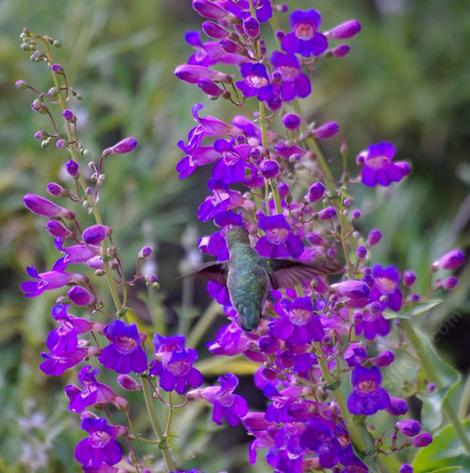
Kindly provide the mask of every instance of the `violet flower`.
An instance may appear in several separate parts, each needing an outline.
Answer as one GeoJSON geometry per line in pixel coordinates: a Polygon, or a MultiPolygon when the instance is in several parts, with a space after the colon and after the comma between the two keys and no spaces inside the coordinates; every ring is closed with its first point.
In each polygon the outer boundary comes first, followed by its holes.
{"type": "Polygon", "coordinates": [[[169,392],[174,390],[180,395],[185,393],[188,388],[197,388],[203,383],[204,379],[201,373],[192,365],[197,361],[198,357],[196,350],[191,348],[185,349],[185,340],[184,336],[164,337],[155,333],[153,340],[155,351],[155,359],[152,363],[150,369],[150,374],[159,377],[160,387],[169,392]]]}
{"type": "Polygon", "coordinates": [[[147,369],[147,358],[144,350],[142,347],[142,337],[139,333],[135,324],[128,325],[120,320],[115,320],[104,328],[103,333],[111,343],[104,348],[99,356],[99,360],[102,365],[107,368],[122,374],[126,374],[132,372],[141,373],[147,369]]]}
{"type": "Polygon", "coordinates": [[[298,53],[306,57],[313,56],[317,56],[324,52],[328,46],[328,42],[325,36],[318,32],[321,22],[321,14],[316,10],[312,9],[307,11],[296,10],[291,13],[290,20],[292,31],[284,36],[281,41],[281,45],[284,51],[291,53],[298,53]]]}
{"type": "Polygon", "coordinates": [[[375,367],[370,368],[360,367],[355,367],[352,372],[352,380],[353,390],[349,395],[347,401],[347,406],[351,413],[358,415],[362,415],[369,416],[375,414],[377,411],[385,409],[390,406],[390,397],[386,390],[381,387],[382,377],[379,369],[375,367]]]}

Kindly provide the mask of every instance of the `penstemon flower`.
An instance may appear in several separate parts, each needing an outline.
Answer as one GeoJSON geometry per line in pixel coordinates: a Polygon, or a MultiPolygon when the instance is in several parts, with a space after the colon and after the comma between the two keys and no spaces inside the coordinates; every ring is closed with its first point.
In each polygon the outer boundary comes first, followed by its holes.
{"type": "MultiPolygon", "coordinates": [[[[317,140],[329,139],[339,133],[340,125],[333,120],[317,124],[303,115],[301,101],[315,93],[314,75],[319,64],[348,54],[351,46],[333,42],[352,38],[362,30],[359,20],[348,20],[325,31],[321,14],[316,9],[288,11],[288,5],[274,7],[272,0],[193,0],[192,7],[204,20],[201,32],[187,32],[186,41],[195,50],[186,63],[175,68],[175,77],[197,87],[212,99],[229,101],[237,109],[229,122],[201,113],[202,103],[191,108],[195,125],[177,145],[183,154],[175,169],[180,179],[186,179],[203,167],[209,168],[208,195],[198,207],[197,219],[215,224],[216,229],[199,240],[197,248],[215,259],[197,272],[208,278],[207,292],[222,306],[227,321],[207,347],[214,356],[244,356],[254,367],[253,383],[266,399],[265,409],[255,412],[237,391],[239,379],[229,371],[222,374],[215,385],[204,386],[196,350],[186,346],[186,333],[174,335],[163,332],[152,334],[153,352],[149,349],[150,338],[128,309],[128,289],[139,281],[158,289],[157,274],[143,274],[142,261],[151,257],[152,248],[145,244],[136,256],[136,275],[128,280],[110,227],[102,220],[100,196],[108,168],[138,148],[137,138],[130,136],[104,148],[96,160],[84,162],[89,155],[78,136],[79,118],[73,104],[80,96],[67,81],[66,68],[55,61],[51,48],[59,44],[48,36],[22,31],[23,49],[32,51],[32,61],[47,64],[54,86],[44,94],[20,79],[15,86],[35,93],[31,110],[50,118],[50,130],[40,130],[33,135],[45,147],[52,145],[64,152],[64,170],[72,180],[65,183],[50,182],[46,190],[53,200],[31,193],[24,197],[24,206],[35,215],[46,218],[45,231],[53,237],[58,259],[49,272],[27,268],[30,279],[21,285],[26,297],[37,297],[48,291],[58,296],[51,312],[58,326],[48,334],[40,368],[49,377],[77,371],[78,383],[65,386],[70,411],[81,416],[81,427],[88,435],[77,444],[74,455],[85,472],[152,471],[148,459],[136,457],[134,442],[154,443],[163,457],[166,472],[198,472],[178,469],[184,462],[173,457],[171,428],[173,413],[190,402],[204,402],[211,406],[215,425],[243,426],[252,440],[247,459],[255,464],[260,450],[275,473],[331,472],[413,472],[413,466],[403,462],[434,439],[415,419],[398,419],[410,410],[400,390],[382,383],[387,370],[404,351],[415,355],[423,367],[413,394],[424,397],[422,384],[444,387],[412,322],[412,312],[440,291],[453,289],[459,281],[455,274],[432,280],[433,272],[457,270],[464,262],[464,253],[456,248],[438,259],[430,269],[431,284],[427,294],[410,293],[417,273],[370,261],[374,246],[387,237],[378,229],[363,232],[360,208],[353,208],[350,185],[387,186],[400,182],[412,172],[408,161],[394,161],[397,149],[384,140],[358,153],[356,176],[351,178],[345,166],[341,177],[334,176],[317,140]],[[142,396],[156,440],[147,439],[135,431],[130,402],[118,390],[142,396]],[[118,409],[127,425],[115,424],[108,409],[118,409]],[[168,415],[164,428],[155,409],[155,399],[168,415]],[[385,431],[378,433],[373,416],[380,412],[385,431]],[[98,379],[103,372],[116,381],[116,389],[98,379]],[[96,279],[105,278],[109,295],[103,296],[96,279]],[[70,314],[72,304],[84,317],[70,314]],[[181,397],[181,404],[173,404],[174,392],[181,397]],[[57,198],[68,201],[64,207],[55,202],[57,198]]],[[[442,408],[464,447],[470,448],[469,442],[449,403],[442,408]]],[[[201,338],[196,326],[187,343],[201,338]]],[[[339,151],[347,164],[348,150],[343,145],[339,151]]]]}

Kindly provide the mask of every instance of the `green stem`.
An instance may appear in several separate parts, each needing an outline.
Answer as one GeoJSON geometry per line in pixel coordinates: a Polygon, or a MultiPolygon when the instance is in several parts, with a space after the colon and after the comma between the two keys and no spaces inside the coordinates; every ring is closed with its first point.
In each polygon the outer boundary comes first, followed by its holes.
{"type": "MultiPolygon", "coordinates": [[[[109,264],[106,260],[106,244],[104,240],[101,245],[104,269],[113,301],[119,314],[123,309],[114,279],[109,264]]],[[[97,224],[102,224],[102,219],[99,211],[92,199],[86,195],[86,184],[81,174],[78,178],[78,182],[91,208],[97,224]]],[[[78,161],[75,147],[78,147],[78,140],[75,139],[71,125],[68,121],[65,120],[67,136],[69,143],[75,143],[73,147],[71,144],[68,148],[71,155],[72,159],[78,161]]],[[[54,84],[58,91],[58,95],[57,96],[60,108],[63,113],[66,107],[65,101],[57,74],[53,71],[51,71],[54,84]]],[[[52,51],[49,42],[45,39],[41,37],[42,40],[45,45],[47,53],[48,63],[52,65],[52,51]]]]}
{"type": "MultiPolygon", "coordinates": [[[[363,454],[367,454],[367,446],[353,419],[352,415],[347,408],[346,401],[343,394],[340,390],[339,386],[331,390],[338,405],[352,442],[359,452],[363,454]]],[[[324,378],[329,385],[335,385],[335,380],[321,354],[321,345],[317,343],[316,353],[319,364],[324,378]]]]}
{"type": "Polygon", "coordinates": [[[187,345],[191,347],[196,347],[206,332],[212,325],[220,310],[219,304],[213,300],[199,319],[188,336],[187,341],[187,345]]]}
{"type": "MultiPolygon", "coordinates": [[[[442,382],[437,372],[436,372],[432,361],[428,356],[427,351],[418,335],[409,320],[401,320],[400,325],[403,329],[420,362],[423,369],[430,382],[435,383],[437,387],[442,387],[442,382]]],[[[470,442],[457,415],[447,399],[444,402],[442,407],[443,411],[449,422],[453,427],[458,438],[466,451],[470,454],[470,442]]]]}
{"type": "Polygon", "coordinates": [[[167,466],[167,471],[176,471],[176,466],[171,454],[167,441],[167,436],[165,436],[164,432],[159,420],[153,401],[150,384],[146,376],[141,376],[141,383],[144,396],[146,407],[153,430],[159,442],[159,446],[167,466]]]}
{"type": "Polygon", "coordinates": [[[467,417],[469,411],[470,403],[470,373],[467,377],[460,400],[458,412],[458,417],[464,421],[467,417]]]}

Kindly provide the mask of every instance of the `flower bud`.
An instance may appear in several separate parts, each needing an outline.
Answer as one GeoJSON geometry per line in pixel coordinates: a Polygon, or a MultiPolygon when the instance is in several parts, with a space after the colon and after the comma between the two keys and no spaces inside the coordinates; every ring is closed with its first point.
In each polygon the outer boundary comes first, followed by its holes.
{"type": "Polygon", "coordinates": [[[66,109],[63,110],[62,115],[65,120],[69,122],[72,122],[76,120],[76,116],[75,115],[71,109],[66,108],[66,109]]]}
{"type": "Polygon", "coordinates": [[[347,280],[331,285],[331,288],[338,292],[342,296],[355,300],[359,300],[368,299],[370,292],[368,285],[364,281],[356,280],[347,280]]]}
{"type": "Polygon", "coordinates": [[[59,222],[55,220],[49,220],[46,225],[46,230],[49,234],[55,238],[65,239],[66,238],[72,235],[72,232],[65,227],[64,225],[59,222]]]}
{"type": "Polygon", "coordinates": [[[333,39],[348,39],[353,37],[357,35],[361,30],[361,24],[358,20],[352,19],[354,20],[349,20],[342,23],[338,25],[331,30],[324,34],[333,39]]]}
{"type": "Polygon", "coordinates": [[[369,233],[367,237],[367,244],[370,246],[374,246],[378,244],[382,239],[383,235],[381,231],[378,229],[374,229],[369,232],[369,233]]]}
{"type": "Polygon", "coordinates": [[[377,355],[373,360],[373,364],[377,367],[381,368],[386,367],[393,363],[395,359],[394,353],[389,350],[387,350],[377,355]]]}
{"type": "Polygon", "coordinates": [[[318,214],[319,219],[324,221],[331,220],[335,218],[337,214],[336,209],[333,207],[329,206],[319,211],[318,214]]]}
{"type": "Polygon", "coordinates": [[[83,231],[82,236],[83,240],[88,244],[93,245],[97,245],[101,243],[104,239],[112,233],[112,229],[109,227],[101,224],[97,224],[88,227],[83,231]]]}
{"type": "Polygon", "coordinates": [[[74,286],[66,293],[72,303],[78,306],[87,306],[91,304],[95,301],[95,297],[86,289],[80,286],[74,286]]]}
{"type": "Polygon", "coordinates": [[[201,27],[205,34],[210,37],[213,38],[218,39],[222,39],[228,37],[230,33],[222,27],[216,23],[212,21],[206,21],[202,23],[201,27]]]}
{"type": "Polygon", "coordinates": [[[403,282],[406,286],[410,287],[414,285],[416,281],[416,273],[410,270],[406,270],[403,274],[403,282]]]}
{"type": "Polygon", "coordinates": [[[404,464],[400,466],[399,473],[413,473],[414,471],[412,465],[408,464],[404,464]]]}
{"type": "Polygon", "coordinates": [[[282,122],[285,127],[289,130],[295,130],[299,128],[301,123],[301,116],[295,113],[286,113],[282,118],[282,122]]]}
{"type": "Polygon", "coordinates": [[[310,203],[314,203],[322,198],[324,194],[326,189],[323,183],[319,181],[313,183],[310,187],[307,194],[307,199],[310,203]]]}
{"type": "Polygon", "coordinates": [[[204,66],[195,65],[189,64],[183,64],[178,66],[177,66],[174,72],[175,76],[181,80],[193,84],[197,84],[202,79],[208,79],[217,82],[226,82],[230,76],[221,72],[215,71],[204,66]]]}
{"type": "Polygon", "coordinates": [[[249,38],[255,39],[259,36],[260,32],[260,25],[258,20],[257,19],[250,16],[243,20],[243,27],[244,31],[249,38]]]}
{"type": "Polygon", "coordinates": [[[263,176],[264,177],[270,179],[268,178],[273,178],[278,176],[280,172],[280,168],[278,163],[274,160],[263,160],[260,166],[260,170],[263,176]]]}
{"type": "Polygon", "coordinates": [[[339,127],[338,123],[334,121],[330,121],[313,130],[312,132],[315,137],[321,139],[326,139],[332,137],[338,133],[339,131],[339,127]]]}
{"type": "Polygon", "coordinates": [[[60,64],[56,63],[55,63],[51,65],[50,68],[51,71],[57,73],[61,73],[63,72],[63,68],[60,64]]]}
{"type": "Polygon", "coordinates": [[[412,419],[405,419],[398,421],[395,425],[395,427],[404,435],[408,437],[413,437],[420,433],[421,428],[421,424],[417,421],[412,419]]]}
{"type": "Polygon", "coordinates": [[[143,247],[142,247],[138,254],[138,256],[141,260],[142,259],[149,257],[152,253],[152,247],[151,247],[147,245],[143,247]]]}
{"type": "Polygon", "coordinates": [[[65,164],[65,169],[68,174],[72,177],[77,177],[79,173],[79,163],[73,160],[68,160],[65,164]]]}
{"type": "Polygon", "coordinates": [[[117,143],[111,147],[103,151],[104,155],[108,150],[108,154],[126,154],[132,152],[138,146],[138,142],[136,138],[131,136],[132,137],[127,137],[117,143]]]}
{"type": "Polygon", "coordinates": [[[465,256],[464,252],[460,249],[453,249],[434,262],[432,266],[435,270],[439,269],[454,270],[458,268],[464,264],[465,260],[465,256]]]}
{"type": "Polygon", "coordinates": [[[219,6],[215,2],[208,0],[193,0],[192,5],[194,10],[201,16],[208,19],[213,20],[219,20],[224,18],[229,15],[226,10],[219,6]]]}
{"type": "Polygon", "coordinates": [[[447,290],[451,290],[455,288],[458,285],[459,281],[458,277],[454,276],[449,276],[451,277],[446,278],[441,281],[441,285],[443,289],[447,290]]]}
{"type": "Polygon", "coordinates": [[[351,52],[351,47],[346,44],[342,44],[337,46],[330,51],[330,53],[333,57],[340,58],[344,57],[349,54],[350,50],[351,52]]]}
{"type": "Polygon", "coordinates": [[[351,214],[352,219],[356,220],[360,218],[362,214],[362,212],[358,209],[354,209],[351,214]]]}
{"type": "Polygon", "coordinates": [[[46,189],[47,191],[50,195],[58,197],[59,196],[63,196],[67,194],[67,192],[62,186],[57,183],[53,182],[47,184],[46,189]]]}
{"type": "Polygon", "coordinates": [[[208,79],[203,79],[197,83],[198,87],[206,94],[211,97],[217,97],[223,94],[224,94],[224,90],[220,87],[214,82],[208,79]]]}
{"type": "Polygon", "coordinates": [[[25,81],[20,79],[15,82],[15,87],[18,89],[26,89],[28,87],[28,83],[25,81]]]}
{"type": "Polygon", "coordinates": [[[239,54],[243,52],[243,49],[240,44],[230,39],[226,38],[220,41],[221,46],[224,51],[230,54],[239,54]]]}
{"type": "Polygon", "coordinates": [[[55,144],[56,148],[59,149],[63,149],[65,147],[66,143],[67,142],[63,139],[58,139],[55,144]]]}
{"type": "Polygon", "coordinates": [[[70,219],[74,219],[74,213],[66,208],[61,207],[50,201],[36,194],[26,194],[23,199],[24,204],[27,209],[33,213],[41,216],[58,218],[60,217],[70,219]]]}
{"type": "Polygon", "coordinates": [[[406,400],[396,397],[390,397],[390,404],[386,411],[390,414],[394,416],[396,416],[405,415],[408,411],[409,408],[406,400]]]}
{"type": "Polygon", "coordinates": [[[126,374],[120,374],[117,379],[118,384],[125,390],[130,391],[139,391],[142,389],[141,385],[130,376],[126,374]]]}
{"type": "Polygon", "coordinates": [[[416,448],[422,448],[427,446],[432,443],[433,439],[431,433],[427,432],[423,432],[412,439],[412,445],[416,448]]]}
{"type": "Polygon", "coordinates": [[[362,259],[366,257],[368,252],[366,247],[362,245],[359,245],[356,250],[356,256],[360,259],[362,259]]]}
{"type": "Polygon", "coordinates": [[[34,139],[39,140],[41,140],[47,137],[47,132],[46,132],[42,130],[37,130],[33,135],[34,139]]]}

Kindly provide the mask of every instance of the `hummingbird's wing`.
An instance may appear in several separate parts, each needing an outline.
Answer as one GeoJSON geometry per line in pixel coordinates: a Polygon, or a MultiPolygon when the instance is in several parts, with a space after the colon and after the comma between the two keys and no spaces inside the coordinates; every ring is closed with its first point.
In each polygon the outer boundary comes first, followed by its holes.
{"type": "Polygon", "coordinates": [[[199,266],[198,269],[189,274],[185,274],[184,277],[199,276],[216,282],[221,285],[226,285],[227,274],[226,271],[226,266],[224,263],[214,262],[207,262],[209,263],[204,263],[199,266]]]}
{"type": "Polygon", "coordinates": [[[308,281],[311,281],[315,276],[331,274],[337,273],[340,268],[338,262],[319,259],[311,263],[302,263],[298,261],[283,259],[274,259],[269,262],[271,269],[271,284],[274,289],[283,288],[291,288],[308,281]]]}

